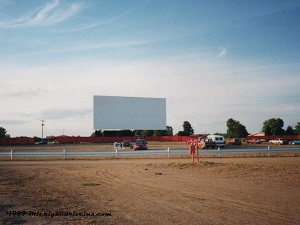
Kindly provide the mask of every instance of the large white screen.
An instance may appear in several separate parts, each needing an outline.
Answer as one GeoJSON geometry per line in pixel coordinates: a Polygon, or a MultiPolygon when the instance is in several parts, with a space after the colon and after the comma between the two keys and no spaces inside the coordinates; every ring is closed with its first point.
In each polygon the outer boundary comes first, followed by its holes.
{"type": "Polygon", "coordinates": [[[128,130],[126,129],[139,130],[166,130],[166,98],[155,98],[133,97],[105,96],[94,96],[94,129],[105,129],[103,130],[115,129],[128,130]]]}

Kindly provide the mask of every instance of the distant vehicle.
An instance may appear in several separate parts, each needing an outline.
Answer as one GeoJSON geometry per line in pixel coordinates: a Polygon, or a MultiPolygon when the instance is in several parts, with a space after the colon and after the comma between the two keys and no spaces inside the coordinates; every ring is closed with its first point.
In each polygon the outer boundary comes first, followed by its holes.
{"type": "Polygon", "coordinates": [[[246,141],[248,145],[249,144],[260,144],[261,142],[261,140],[257,138],[253,138],[255,139],[249,139],[246,141]]]}
{"type": "Polygon", "coordinates": [[[37,143],[40,145],[44,145],[49,143],[48,142],[44,140],[37,143]]]}
{"type": "Polygon", "coordinates": [[[208,135],[206,138],[206,139],[211,140],[215,142],[217,147],[223,147],[221,148],[225,147],[225,138],[223,136],[217,135],[208,135]]]}
{"type": "Polygon", "coordinates": [[[300,140],[298,139],[299,140],[295,140],[291,141],[291,144],[294,145],[300,145],[300,140]]]}
{"type": "Polygon", "coordinates": [[[271,140],[268,142],[274,144],[284,145],[288,144],[288,141],[282,138],[279,138],[271,140]]]}
{"type": "Polygon", "coordinates": [[[228,141],[227,142],[228,145],[241,145],[241,140],[238,138],[235,138],[231,139],[228,141]]]}
{"type": "Polygon", "coordinates": [[[129,140],[124,140],[123,142],[123,146],[126,147],[130,147],[131,145],[131,141],[129,140]]]}
{"type": "Polygon", "coordinates": [[[199,142],[198,143],[198,147],[203,149],[207,149],[212,148],[212,149],[216,148],[216,142],[212,141],[211,139],[207,139],[201,138],[199,142]]]}
{"type": "Polygon", "coordinates": [[[145,139],[137,139],[135,143],[133,145],[133,150],[147,150],[148,148],[148,144],[145,139]]]}

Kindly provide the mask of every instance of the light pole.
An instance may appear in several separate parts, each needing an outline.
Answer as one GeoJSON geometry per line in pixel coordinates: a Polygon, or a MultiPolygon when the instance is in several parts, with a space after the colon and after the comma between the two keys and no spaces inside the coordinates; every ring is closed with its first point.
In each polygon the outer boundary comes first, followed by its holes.
{"type": "Polygon", "coordinates": [[[42,132],[42,142],[43,140],[43,129],[45,125],[44,122],[46,121],[42,120],[41,119],[42,132]]]}

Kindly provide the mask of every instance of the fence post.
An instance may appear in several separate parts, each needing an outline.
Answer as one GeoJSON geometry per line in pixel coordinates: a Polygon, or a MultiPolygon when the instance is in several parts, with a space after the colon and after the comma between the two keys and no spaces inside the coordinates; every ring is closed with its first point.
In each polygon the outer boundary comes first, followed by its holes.
{"type": "Polygon", "coordinates": [[[118,157],[118,148],[116,148],[116,157],[118,157]]]}
{"type": "Polygon", "coordinates": [[[268,156],[270,156],[270,146],[268,146],[268,156]]]}
{"type": "Polygon", "coordinates": [[[170,150],[169,146],[167,150],[168,154],[168,158],[170,158],[170,150]]]}
{"type": "Polygon", "coordinates": [[[221,150],[219,146],[218,149],[218,157],[221,157],[221,150]]]}
{"type": "Polygon", "coordinates": [[[64,148],[63,153],[65,159],[66,157],[66,152],[64,148]]]}
{"type": "Polygon", "coordinates": [[[13,160],[13,150],[11,150],[11,160],[13,160]]]}

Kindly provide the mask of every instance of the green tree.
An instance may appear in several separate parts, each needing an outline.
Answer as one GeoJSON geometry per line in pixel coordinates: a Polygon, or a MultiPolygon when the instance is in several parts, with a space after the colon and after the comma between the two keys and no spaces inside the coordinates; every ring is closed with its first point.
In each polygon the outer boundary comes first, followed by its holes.
{"type": "Polygon", "coordinates": [[[245,138],[248,134],[248,133],[245,126],[243,125],[238,121],[231,118],[226,122],[228,128],[227,131],[227,135],[225,135],[229,138],[245,138]]]}
{"type": "Polygon", "coordinates": [[[288,126],[285,132],[286,135],[294,135],[295,133],[292,127],[293,126],[288,126]]]}
{"type": "Polygon", "coordinates": [[[272,135],[272,131],[270,127],[271,126],[266,126],[266,127],[264,131],[265,135],[268,136],[272,135]]]}
{"type": "Polygon", "coordinates": [[[168,127],[167,125],[165,130],[154,130],[153,135],[154,136],[173,136],[173,128],[169,126],[168,127]]]}
{"type": "Polygon", "coordinates": [[[183,126],[183,131],[180,131],[176,134],[179,136],[189,136],[194,134],[194,130],[191,125],[190,122],[186,121],[184,121],[183,126]]]}
{"type": "Polygon", "coordinates": [[[167,131],[165,130],[154,130],[153,132],[153,136],[157,137],[158,136],[167,136],[167,131]]]}
{"type": "Polygon", "coordinates": [[[95,130],[94,134],[93,132],[91,136],[94,137],[102,137],[103,135],[101,130],[95,130]]]}
{"type": "Polygon", "coordinates": [[[135,130],[134,132],[134,136],[137,136],[142,135],[142,130],[135,130]]]}
{"type": "Polygon", "coordinates": [[[167,132],[167,136],[173,136],[173,130],[172,126],[167,126],[166,128],[167,132]]]}
{"type": "Polygon", "coordinates": [[[300,134],[300,122],[297,122],[297,125],[293,128],[295,128],[295,132],[298,134],[300,134]]]}
{"type": "Polygon", "coordinates": [[[134,132],[131,130],[121,130],[120,132],[120,136],[134,136],[134,132]]]}
{"type": "Polygon", "coordinates": [[[183,126],[183,131],[189,135],[193,135],[194,134],[194,130],[191,125],[190,122],[186,121],[184,121],[183,126]]]}
{"type": "Polygon", "coordinates": [[[188,134],[183,131],[179,131],[177,134],[177,136],[188,136],[188,134]]]}
{"type": "Polygon", "coordinates": [[[248,134],[249,136],[249,134],[245,126],[241,124],[240,125],[237,130],[237,138],[245,138],[248,134]]]}
{"type": "Polygon", "coordinates": [[[141,136],[139,135],[144,136],[153,136],[154,131],[152,130],[135,130],[135,133],[134,131],[135,136],[141,136]]]}
{"type": "Polygon", "coordinates": [[[6,137],[10,135],[7,135],[7,132],[5,128],[1,127],[0,128],[0,137],[6,137]]]}
{"type": "Polygon", "coordinates": [[[266,120],[263,124],[263,126],[262,131],[266,133],[267,129],[271,129],[271,133],[274,135],[283,135],[284,133],[284,129],[282,128],[284,125],[284,123],[282,119],[280,118],[273,118],[266,120]]]}

